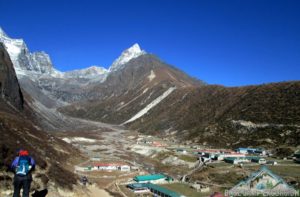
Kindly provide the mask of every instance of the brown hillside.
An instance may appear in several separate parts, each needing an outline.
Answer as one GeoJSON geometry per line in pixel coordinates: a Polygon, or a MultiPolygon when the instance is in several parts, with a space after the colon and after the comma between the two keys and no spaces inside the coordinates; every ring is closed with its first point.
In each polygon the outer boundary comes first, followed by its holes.
{"type": "Polygon", "coordinates": [[[300,129],[300,82],[286,82],[263,85],[231,88],[227,88],[222,86],[207,86],[196,88],[181,89],[172,94],[159,105],[159,107],[153,109],[149,115],[145,116],[131,124],[130,127],[145,132],[163,134],[163,130],[178,131],[179,137],[184,133],[183,138],[204,143],[210,143],[214,146],[222,146],[226,145],[231,146],[246,143],[245,145],[254,145],[253,143],[260,145],[267,145],[274,146],[282,144],[299,145],[300,129]],[[254,125],[242,126],[250,122],[254,125]],[[240,124],[241,120],[248,121],[240,124]]]}

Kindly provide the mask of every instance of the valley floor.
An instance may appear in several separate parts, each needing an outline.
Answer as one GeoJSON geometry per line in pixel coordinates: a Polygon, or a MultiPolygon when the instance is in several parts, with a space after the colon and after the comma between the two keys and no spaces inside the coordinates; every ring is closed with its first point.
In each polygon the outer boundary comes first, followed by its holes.
{"type": "MultiPolygon", "coordinates": [[[[89,158],[75,166],[75,172],[82,177],[87,176],[90,182],[98,186],[92,189],[91,196],[98,192],[108,191],[114,196],[135,196],[132,192],[125,187],[127,183],[132,183],[133,178],[138,175],[153,173],[164,173],[174,178],[174,183],[163,186],[186,196],[207,196],[216,191],[222,192],[232,187],[245,177],[259,168],[259,164],[252,163],[246,164],[242,169],[238,166],[219,161],[209,163],[204,166],[199,166],[198,156],[192,152],[203,147],[187,145],[183,145],[177,142],[171,142],[167,139],[161,139],[156,137],[143,135],[137,132],[126,130],[123,126],[112,125],[91,121],[77,119],[77,121],[87,125],[86,130],[75,131],[57,132],[56,136],[76,147],[89,158]],[[96,165],[114,165],[120,163],[131,166],[131,171],[124,171],[113,169],[97,169],[96,165]],[[191,188],[196,182],[201,189],[195,189],[191,188]],[[181,179],[186,176],[186,182],[182,182],[181,179]],[[226,173],[226,178],[223,177],[226,173]]],[[[289,181],[294,181],[299,182],[300,178],[298,173],[299,165],[290,160],[286,160],[274,159],[279,162],[277,166],[269,166],[273,171],[289,181]],[[283,167],[286,170],[282,171],[283,167]]],[[[267,158],[273,161],[274,158],[267,158]]]]}
{"type": "MultiPolygon", "coordinates": [[[[81,127],[77,130],[64,131],[52,133],[57,137],[63,140],[79,150],[88,159],[83,159],[77,162],[73,169],[68,169],[78,174],[81,178],[86,176],[88,180],[87,185],[82,184],[76,188],[73,192],[60,190],[53,190],[49,188],[49,193],[46,197],[71,196],[92,197],[101,196],[105,197],[116,196],[136,196],[133,192],[126,187],[127,183],[132,183],[135,176],[153,173],[161,173],[173,178],[173,182],[169,182],[160,183],[161,186],[186,196],[208,196],[214,192],[219,191],[223,192],[237,184],[241,180],[258,169],[261,165],[253,163],[246,164],[242,167],[220,161],[215,161],[205,164],[199,162],[198,155],[193,154],[197,150],[207,148],[195,145],[184,145],[179,142],[147,135],[143,135],[135,131],[126,130],[123,126],[106,124],[92,121],[70,118],[81,127]],[[131,166],[130,170],[126,169],[126,166],[131,166]]],[[[271,158],[266,158],[277,161],[278,165],[268,167],[275,173],[283,177],[285,180],[299,184],[300,180],[300,165],[290,160],[286,160],[271,158]]],[[[5,197],[11,196],[11,191],[7,191],[5,197]]]]}

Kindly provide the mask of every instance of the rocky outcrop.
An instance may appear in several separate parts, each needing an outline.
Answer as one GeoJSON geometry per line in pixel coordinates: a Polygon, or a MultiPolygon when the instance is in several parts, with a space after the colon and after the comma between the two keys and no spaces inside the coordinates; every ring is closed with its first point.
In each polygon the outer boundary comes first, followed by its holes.
{"type": "Polygon", "coordinates": [[[12,105],[16,108],[20,110],[23,108],[23,96],[17,79],[13,65],[7,52],[2,43],[0,43],[0,93],[1,99],[8,103],[12,105]]]}
{"type": "Polygon", "coordinates": [[[34,70],[41,73],[51,73],[53,68],[53,66],[50,58],[49,55],[44,52],[36,52],[31,54],[31,63],[33,67],[33,71],[34,70]]]}

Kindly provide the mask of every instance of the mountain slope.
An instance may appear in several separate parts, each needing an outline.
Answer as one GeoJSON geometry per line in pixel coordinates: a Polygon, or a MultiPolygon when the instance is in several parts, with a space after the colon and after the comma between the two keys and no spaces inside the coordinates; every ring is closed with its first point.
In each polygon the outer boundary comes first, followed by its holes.
{"type": "Polygon", "coordinates": [[[142,132],[178,138],[192,142],[222,147],[227,146],[233,147],[238,146],[249,146],[258,145],[275,147],[283,144],[295,146],[299,145],[300,137],[300,82],[293,82],[277,83],[264,85],[230,88],[219,86],[205,86],[197,88],[190,88],[178,90],[162,102],[159,108],[155,108],[146,116],[128,125],[131,129],[136,129],[142,132]]]}
{"type": "Polygon", "coordinates": [[[20,148],[24,148],[28,150],[37,162],[37,168],[35,174],[33,185],[34,189],[43,188],[50,182],[52,185],[57,183],[56,187],[71,188],[75,184],[77,180],[73,173],[65,169],[66,163],[77,157],[81,157],[77,152],[66,143],[43,131],[38,129],[29,118],[30,118],[32,112],[24,101],[23,95],[20,89],[12,63],[7,52],[0,42],[0,80],[1,84],[0,111],[0,147],[1,151],[0,158],[0,176],[1,192],[5,192],[6,189],[11,188],[12,177],[12,173],[7,173],[6,171],[16,154],[16,150],[20,148]],[[61,161],[59,163],[55,161],[61,161]],[[71,154],[73,158],[70,157],[71,154]]]}
{"type": "Polygon", "coordinates": [[[65,107],[61,107],[60,111],[69,115],[117,124],[123,123],[148,106],[158,102],[154,107],[161,102],[161,100],[154,102],[158,98],[164,99],[172,93],[168,91],[178,88],[198,86],[204,85],[203,83],[197,80],[191,78],[184,73],[164,63],[154,56],[153,55],[145,54],[133,59],[125,64],[123,68],[108,75],[106,81],[101,84],[98,84],[87,91],[99,93],[97,97],[90,97],[89,101],[81,102],[77,102],[65,107]],[[168,94],[165,98],[163,94],[168,94]]]}

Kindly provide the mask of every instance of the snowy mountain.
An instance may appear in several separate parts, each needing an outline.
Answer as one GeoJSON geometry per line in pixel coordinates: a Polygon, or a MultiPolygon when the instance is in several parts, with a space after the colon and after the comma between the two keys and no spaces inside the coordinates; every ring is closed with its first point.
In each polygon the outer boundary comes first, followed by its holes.
{"type": "Polygon", "coordinates": [[[27,48],[26,44],[23,39],[14,39],[10,38],[0,27],[0,40],[4,45],[13,63],[15,69],[18,76],[21,76],[26,75],[27,72],[32,74],[34,75],[43,74],[47,74],[56,76],[59,72],[53,68],[53,65],[49,56],[49,55],[44,52],[40,52],[30,53],[29,49],[27,48]]]}
{"type": "MultiPolygon", "coordinates": [[[[16,70],[20,85],[25,92],[32,97],[31,107],[35,108],[40,117],[53,117],[48,125],[50,129],[54,128],[57,122],[52,120],[58,119],[59,114],[56,109],[78,103],[79,109],[81,103],[93,101],[114,101],[106,107],[118,107],[120,114],[113,113],[105,115],[109,119],[114,117],[123,123],[131,122],[143,116],[150,110],[157,106],[163,100],[171,94],[178,87],[189,87],[201,84],[196,80],[191,78],[184,73],[162,62],[154,56],[147,54],[137,43],[125,50],[121,54],[112,64],[108,70],[102,67],[94,66],[84,69],[76,70],[65,72],[61,72],[53,68],[49,55],[44,52],[40,52],[30,53],[24,41],[20,39],[13,39],[9,37],[1,30],[0,39],[8,50],[16,70]],[[128,100],[129,104],[119,107],[119,100],[128,100]]],[[[101,115],[95,111],[95,115],[101,115]]],[[[87,106],[82,108],[88,109],[87,106]]]]}
{"type": "Polygon", "coordinates": [[[107,76],[108,72],[108,70],[103,67],[93,66],[90,67],[85,69],[81,69],[70,71],[63,73],[63,77],[68,78],[93,78],[98,77],[105,78],[107,76]]]}
{"type": "Polygon", "coordinates": [[[131,60],[140,56],[141,55],[146,54],[146,52],[140,48],[139,44],[135,44],[129,48],[122,52],[122,53],[112,64],[109,69],[105,69],[104,67],[92,66],[88,68],[64,72],[59,71],[54,68],[50,57],[47,53],[43,52],[37,52],[31,53],[27,47],[23,39],[15,39],[11,38],[5,33],[0,26],[0,40],[4,45],[9,54],[12,61],[18,77],[30,76],[36,78],[41,76],[41,75],[49,77],[60,78],[81,78],[92,79],[103,82],[106,79],[110,72],[114,72],[123,68],[125,64],[131,60]]]}
{"type": "Polygon", "coordinates": [[[147,53],[143,50],[141,50],[140,46],[136,43],[131,47],[122,52],[121,56],[116,59],[111,66],[110,65],[109,71],[112,72],[122,69],[126,63],[127,63],[131,60],[140,56],[141,55],[145,54],[147,53]]]}

